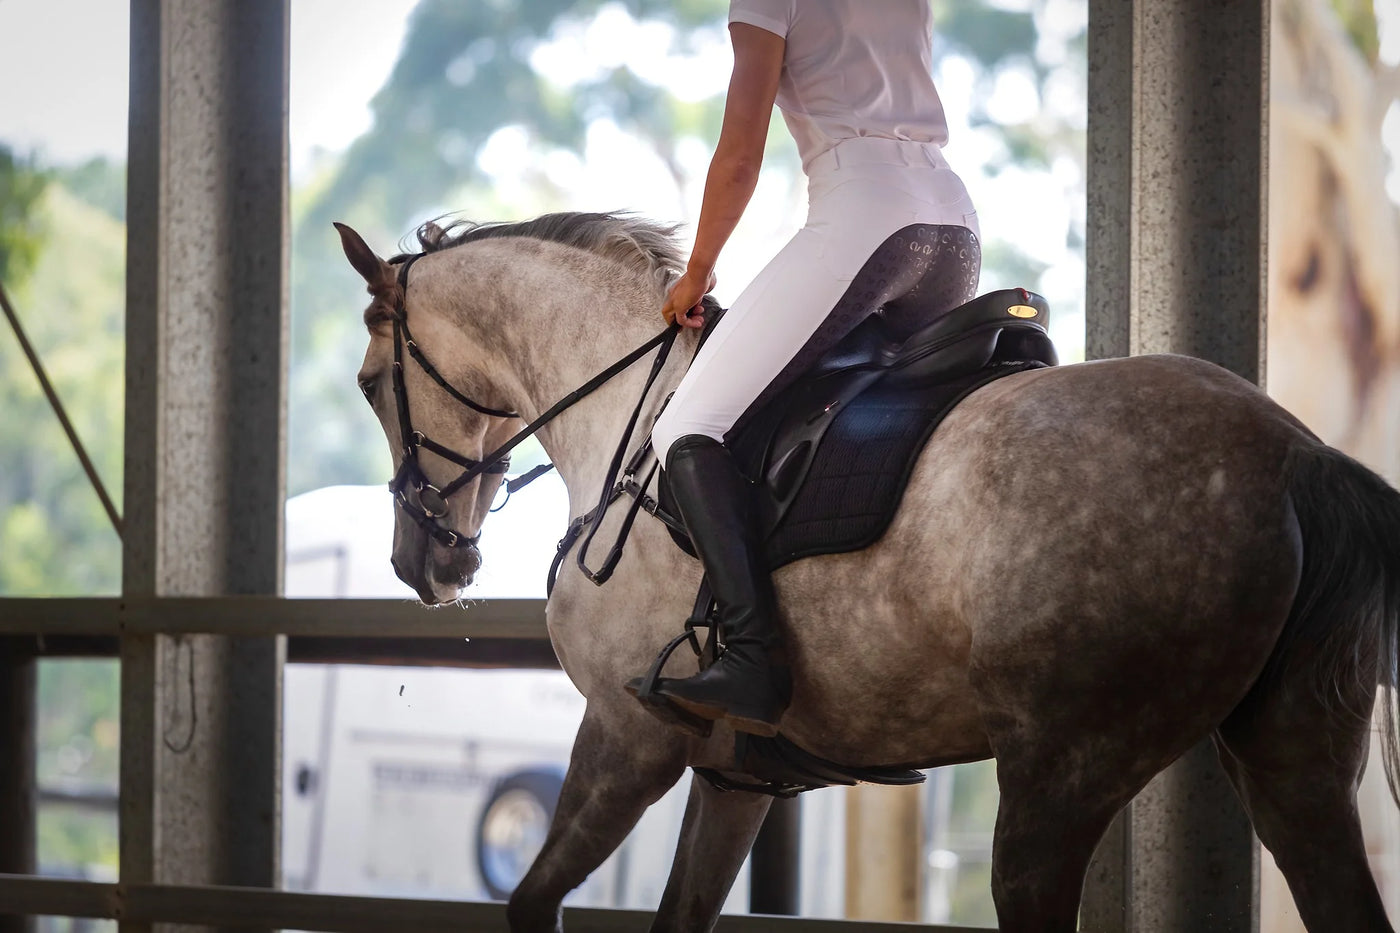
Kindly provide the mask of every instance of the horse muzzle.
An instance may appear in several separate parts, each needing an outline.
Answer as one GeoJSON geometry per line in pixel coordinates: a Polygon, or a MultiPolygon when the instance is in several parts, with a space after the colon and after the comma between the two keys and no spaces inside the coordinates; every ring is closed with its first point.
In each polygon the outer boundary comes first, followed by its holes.
{"type": "Polygon", "coordinates": [[[427,605],[438,605],[455,601],[472,582],[481,565],[481,553],[474,542],[464,541],[453,548],[434,541],[418,529],[400,537],[391,560],[396,576],[416,592],[420,600],[427,605]]]}

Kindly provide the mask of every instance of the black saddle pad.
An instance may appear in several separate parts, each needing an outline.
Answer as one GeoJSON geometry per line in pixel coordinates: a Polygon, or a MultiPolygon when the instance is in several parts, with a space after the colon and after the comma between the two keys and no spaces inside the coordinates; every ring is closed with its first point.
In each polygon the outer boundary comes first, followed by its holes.
{"type": "Polygon", "coordinates": [[[814,453],[806,474],[783,515],[771,516],[774,506],[766,504],[771,519],[778,518],[766,544],[772,568],[805,557],[865,548],[879,539],[892,521],[920,452],[938,425],[956,405],[974,391],[997,379],[1047,365],[1037,360],[999,362],[950,380],[914,391],[883,386],[878,382],[849,403],[835,417],[814,453]]]}

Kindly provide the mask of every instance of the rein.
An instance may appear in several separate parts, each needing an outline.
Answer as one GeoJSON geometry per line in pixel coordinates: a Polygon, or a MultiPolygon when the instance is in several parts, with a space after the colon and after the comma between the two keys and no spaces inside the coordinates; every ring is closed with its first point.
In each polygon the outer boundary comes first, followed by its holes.
{"type": "MultiPolygon", "coordinates": [[[[599,506],[589,515],[599,519],[609,503],[612,484],[642,408],[678,334],[680,325],[671,325],[561,399],[497,449],[478,460],[466,456],[436,442],[412,428],[403,371],[404,348],[423,371],[459,403],[489,417],[520,418],[520,413],[483,406],[451,385],[430,362],[413,339],[407,323],[406,298],[409,268],[425,254],[420,252],[403,259],[397,278],[393,327],[394,351],[392,382],[400,430],[403,459],[389,486],[398,507],[439,543],[447,547],[476,546],[481,534],[469,537],[438,522],[448,511],[447,499],[482,474],[502,474],[508,470],[510,451],[553,419],[589,395],[653,350],[657,351],[649,377],[614,458],[599,506]],[[420,447],[464,468],[462,473],[440,489],[429,482],[417,460],[420,447]],[[413,488],[416,502],[410,501],[406,489],[413,488]]],[[[506,481],[507,497],[554,468],[552,464],[542,464],[522,475],[506,481]]],[[[584,571],[599,586],[610,576],[617,559],[612,554],[601,576],[584,571]]],[[[618,557],[637,508],[633,506],[614,551],[618,557]]],[[[580,553],[580,561],[597,529],[595,525],[580,553]]]]}

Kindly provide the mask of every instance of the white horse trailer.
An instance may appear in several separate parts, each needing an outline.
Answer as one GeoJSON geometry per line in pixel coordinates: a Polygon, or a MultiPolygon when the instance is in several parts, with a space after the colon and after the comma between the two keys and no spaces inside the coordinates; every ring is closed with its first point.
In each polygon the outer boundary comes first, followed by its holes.
{"type": "MultiPolygon", "coordinates": [[[[501,898],[511,890],[544,839],[585,701],[562,672],[297,664],[286,668],[284,692],[283,861],[286,888],[317,892],[465,899],[501,898]]],[[[385,487],[338,486],[315,490],[287,502],[286,592],[289,597],[415,598],[388,565],[394,509],[385,487]]],[[[487,523],[482,539],[483,567],[469,593],[473,599],[544,597],[544,576],[568,517],[566,493],[552,474],[534,483],[487,523]]],[[[578,906],[649,908],[658,904],[676,842],[688,788],[687,778],[650,809],[624,845],[567,901],[578,906]]],[[[807,916],[842,916],[844,881],[844,797],[839,789],[803,795],[802,909],[807,916]]],[[[748,904],[747,872],[741,872],[725,910],[742,913],[748,904]]]]}

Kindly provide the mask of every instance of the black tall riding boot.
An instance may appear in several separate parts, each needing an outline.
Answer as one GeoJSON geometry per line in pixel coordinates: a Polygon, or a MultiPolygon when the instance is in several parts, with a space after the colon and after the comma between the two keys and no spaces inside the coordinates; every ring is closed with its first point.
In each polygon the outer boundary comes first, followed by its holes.
{"type": "Polygon", "coordinates": [[[697,674],[683,679],[662,679],[656,691],[683,709],[708,720],[725,719],[737,730],[767,736],[776,735],[778,722],[791,697],[791,679],[776,623],[776,601],[755,517],[750,484],[740,473],[728,449],[712,438],[689,434],[673,443],[665,469],[668,484],[715,596],[726,649],[714,664],[697,674]]]}

